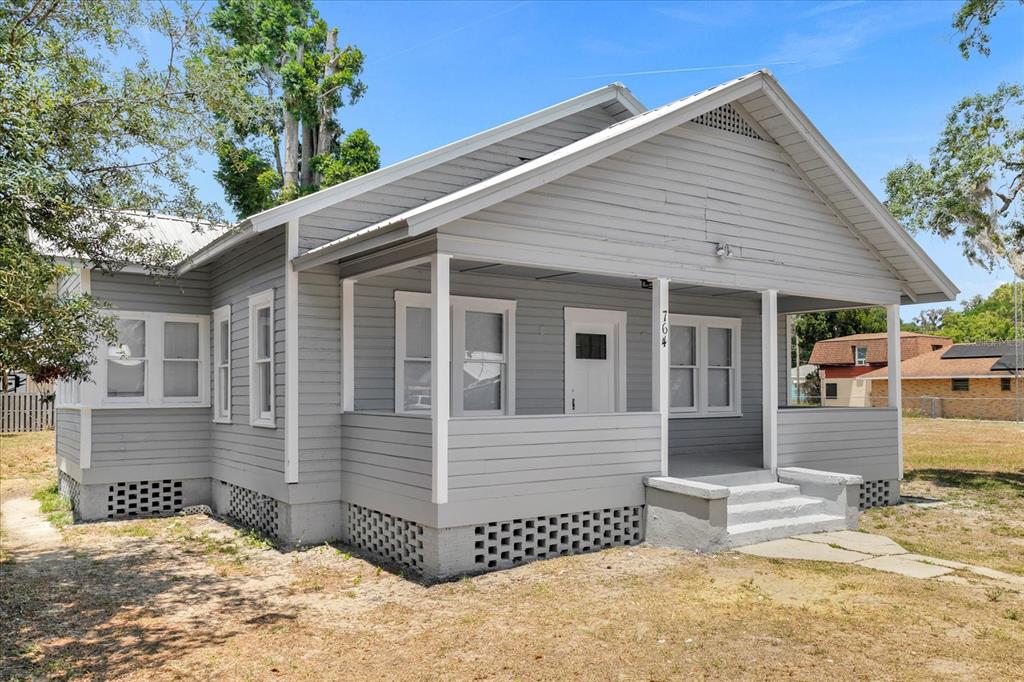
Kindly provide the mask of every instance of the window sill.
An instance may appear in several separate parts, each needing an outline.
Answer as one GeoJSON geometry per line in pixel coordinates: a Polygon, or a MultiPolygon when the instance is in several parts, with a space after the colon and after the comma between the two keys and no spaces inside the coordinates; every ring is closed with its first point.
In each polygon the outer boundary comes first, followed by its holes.
{"type": "MultiPolygon", "coordinates": [[[[150,409],[205,408],[212,408],[211,404],[207,403],[100,403],[102,404],[91,406],[94,409],[150,409]]],[[[88,405],[81,405],[81,407],[91,407],[88,405]]]]}
{"type": "Polygon", "coordinates": [[[736,418],[744,416],[742,412],[703,413],[669,413],[669,419],[696,419],[719,418],[736,418]]]}
{"type": "Polygon", "coordinates": [[[231,419],[219,418],[214,418],[210,420],[212,423],[221,424],[232,424],[232,420],[231,419]]]}
{"type": "Polygon", "coordinates": [[[276,429],[276,421],[263,421],[255,420],[250,422],[250,426],[257,428],[272,429],[276,429]]]}

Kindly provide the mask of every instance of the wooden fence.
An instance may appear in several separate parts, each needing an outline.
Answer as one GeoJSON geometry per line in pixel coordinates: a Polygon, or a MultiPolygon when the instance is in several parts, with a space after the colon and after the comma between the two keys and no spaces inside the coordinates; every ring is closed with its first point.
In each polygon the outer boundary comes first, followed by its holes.
{"type": "Polygon", "coordinates": [[[0,433],[14,433],[49,430],[54,428],[54,406],[55,402],[52,395],[7,393],[0,395],[0,433]]]}

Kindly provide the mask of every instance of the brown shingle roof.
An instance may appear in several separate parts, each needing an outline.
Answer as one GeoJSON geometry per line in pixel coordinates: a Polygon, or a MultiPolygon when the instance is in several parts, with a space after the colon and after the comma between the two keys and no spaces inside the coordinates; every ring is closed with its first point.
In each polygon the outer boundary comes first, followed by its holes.
{"type": "MultiPolygon", "coordinates": [[[[959,358],[953,359],[941,358],[946,349],[941,349],[904,360],[901,364],[902,378],[938,378],[990,376],[995,377],[1012,376],[1012,371],[991,369],[997,358],[989,357],[959,358]]],[[[887,367],[863,374],[861,378],[888,378],[888,372],[887,367]]]]}
{"type": "MultiPolygon", "coordinates": [[[[855,365],[855,347],[860,346],[867,346],[867,364],[887,364],[887,333],[868,333],[851,335],[820,341],[815,344],[809,362],[816,365],[855,365]]],[[[951,340],[945,337],[911,332],[901,332],[901,357],[905,360],[932,351],[932,345],[940,345],[944,349],[952,344],[951,340]]]]}

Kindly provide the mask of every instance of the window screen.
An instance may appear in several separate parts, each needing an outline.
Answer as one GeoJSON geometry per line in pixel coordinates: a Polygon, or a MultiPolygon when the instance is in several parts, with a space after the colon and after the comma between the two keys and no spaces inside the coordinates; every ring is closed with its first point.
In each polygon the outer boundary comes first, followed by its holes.
{"type": "Polygon", "coordinates": [[[838,396],[838,385],[835,383],[826,383],[825,387],[826,389],[826,398],[831,399],[836,399],[838,396]]]}
{"type": "Polygon", "coordinates": [[[137,319],[118,319],[116,323],[118,337],[117,344],[108,348],[107,373],[107,396],[114,398],[141,398],[145,396],[146,360],[146,321],[137,319]]]}
{"type": "Polygon", "coordinates": [[[953,378],[952,381],[952,391],[963,392],[969,391],[969,379],[965,378],[953,378]]]}
{"type": "Polygon", "coordinates": [[[576,359],[580,359],[603,360],[607,359],[607,337],[605,334],[583,333],[576,333],[576,359]]]}

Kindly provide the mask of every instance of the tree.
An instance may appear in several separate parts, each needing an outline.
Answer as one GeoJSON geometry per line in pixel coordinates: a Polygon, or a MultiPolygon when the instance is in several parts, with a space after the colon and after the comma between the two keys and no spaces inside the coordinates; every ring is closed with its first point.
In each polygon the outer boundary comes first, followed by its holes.
{"type": "Polygon", "coordinates": [[[0,11],[0,305],[0,366],[27,371],[34,379],[87,378],[95,343],[112,337],[113,329],[91,297],[58,292],[58,282],[67,271],[52,254],[90,263],[103,270],[116,270],[128,262],[139,263],[156,274],[167,273],[181,255],[175,248],[155,242],[145,230],[144,215],[155,212],[170,213],[192,220],[198,228],[219,217],[217,207],[200,201],[189,179],[195,152],[206,147],[215,123],[201,103],[215,102],[228,111],[236,89],[234,71],[219,63],[191,59],[208,37],[197,7],[156,5],[129,0],[9,0],[0,11]],[[167,58],[155,62],[135,36],[147,32],[164,37],[167,58]],[[115,68],[113,59],[135,62],[115,68]]]}
{"type": "Polygon", "coordinates": [[[914,330],[947,336],[957,343],[996,341],[1007,341],[1015,339],[1015,319],[1024,317],[1024,310],[1021,310],[1021,300],[1016,303],[1018,308],[1016,318],[1014,312],[1014,296],[1012,284],[1005,284],[998,287],[986,298],[979,295],[963,302],[960,312],[950,308],[933,309],[922,311],[917,319],[918,328],[914,330]]]}
{"type": "Polygon", "coordinates": [[[211,23],[222,39],[207,50],[211,62],[232,62],[248,81],[242,107],[234,107],[234,114],[222,114],[217,144],[218,168],[216,175],[237,215],[244,217],[299,196],[379,168],[379,150],[365,130],[359,128],[346,136],[336,117],[338,108],[356,103],[367,90],[360,77],[365,57],[356,46],[338,47],[338,29],[329,29],[309,0],[221,0],[211,15],[211,23]]]}
{"type": "MultiPolygon", "coordinates": [[[[978,93],[962,99],[952,110],[927,166],[912,160],[889,172],[884,179],[889,210],[911,232],[930,231],[945,239],[957,236],[968,260],[990,270],[1004,262],[1020,277],[1024,278],[1024,222],[1022,218],[1022,190],[1024,186],[1024,126],[1020,125],[1024,91],[1019,84],[1003,83],[991,94],[978,93]]],[[[1006,6],[1003,0],[967,0],[955,16],[953,26],[964,35],[959,47],[965,60],[974,49],[984,56],[990,53],[988,28],[994,16],[1006,6]]]]}

